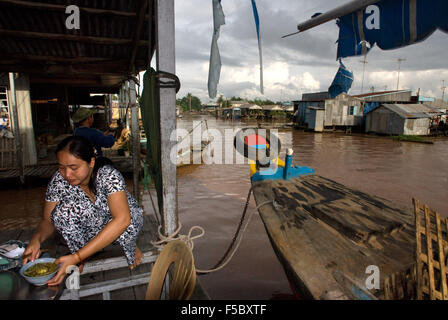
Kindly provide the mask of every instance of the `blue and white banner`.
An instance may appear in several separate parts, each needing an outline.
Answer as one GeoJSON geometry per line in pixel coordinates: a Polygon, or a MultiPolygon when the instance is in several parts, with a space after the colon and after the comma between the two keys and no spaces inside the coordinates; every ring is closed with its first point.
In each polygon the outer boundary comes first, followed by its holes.
{"type": "Polygon", "coordinates": [[[337,58],[366,54],[375,44],[380,48],[384,50],[393,49],[413,44],[424,40],[438,29],[448,33],[448,0],[382,0],[361,10],[338,18],[337,23],[340,28],[338,42],[337,58]]]}
{"type": "Polygon", "coordinates": [[[263,72],[262,53],[261,39],[260,30],[260,24],[258,12],[256,5],[255,0],[251,0],[255,22],[257,34],[258,44],[259,50],[260,70],[260,90],[262,94],[264,94],[263,81],[263,72]]]}
{"type": "Polygon", "coordinates": [[[342,62],[343,61],[339,60],[340,65],[338,70],[332,83],[328,90],[330,98],[334,98],[340,94],[343,93],[348,93],[349,89],[350,89],[354,79],[353,77],[353,73],[348,70],[342,62]]]}
{"type": "Polygon", "coordinates": [[[212,0],[213,8],[213,16],[214,28],[211,49],[209,69],[208,86],[208,92],[211,99],[215,98],[217,93],[217,85],[219,81],[221,68],[221,61],[217,41],[219,37],[220,31],[220,27],[225,24],[225,17],[222,8],[221,4],[221,0],[212,0]]]}

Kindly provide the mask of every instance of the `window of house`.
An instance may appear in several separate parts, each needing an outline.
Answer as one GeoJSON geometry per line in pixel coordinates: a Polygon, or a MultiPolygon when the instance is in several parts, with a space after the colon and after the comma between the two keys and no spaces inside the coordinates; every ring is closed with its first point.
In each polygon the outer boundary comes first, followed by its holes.
{"type": "Polygon", "coordinates": [[[357,106],[350,106],[348,110],[348,115],[356,115],[357,113],[357,106]]]}

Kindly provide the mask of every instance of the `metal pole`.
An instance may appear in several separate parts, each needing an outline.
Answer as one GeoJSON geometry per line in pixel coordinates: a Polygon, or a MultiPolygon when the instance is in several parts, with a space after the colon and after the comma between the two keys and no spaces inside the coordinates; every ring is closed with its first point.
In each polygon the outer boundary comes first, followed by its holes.
{"type": "Polygon", "coordinates": [[[355,0],[343,5],[338,7],[327,12],[317,16],[297,25],[297,29],[302,32],[329,21],[362,9],[366,7],[375,3],[379,2],[379,0],[355,0]]]}
{"type": "Polygon", "coordinates": [[[401,62],[407,60],[405,59],[399,58],[397,59],[398,63],[398,69],[397,84],[397,89],[396,89],[398,92],[399,88],[399,82],[400,72],[400,68],[401,62]]]}
{"type": "MultiPolygon", "coordinates": [[[[170,155],[171,150],[176,147],[176,141],[170,141],[170,134],[176,129],[176,95],[175,88],[160,88],[160,125],[161,147],[161,166],[163,186],[163,221],[162,230],[165,235],[170,235],[178,228],[177,203],[177,188],[176,163],[171,162],[170,155]]],[[[175,31],[174,8],[174,0],[157,0],[157,70],[175,74],[175,31]]]]}
{"type": "Polygon", "coordinates": [[[16,151],[17,163],[19,168],[20,180],[23,185],[25,181],[24,176],[23,156],[22,143],[19,125],[18,120],[17,103],[15,86],[15,82],[14,73],[9,72],[9,75],[11,103],[13,119],[13,129],[15,140],[16,151]]]}
{"type": "Polygon", "coordinates": [[[363,63],[363,71],[362,80],[361,95],[363,92],[364,76],[365,74],[365,66],[368,62],[366,60],[366,54],[364,54],[364,59],[361,61],[359,62],[363,63]]]}
{"type": "Polygon", "coordinates": [[[443,103],[444,99],[444,95],[446,87],[444,84],[444,82],[446,81],[442,80],[442,88],[441,86],[442,92],[442,99],[441,99],[443,103]]]}
{"type": "Polygon", "coordinates": [[[140,162],[140,135],[138,115],[139,108],[136,102],[136,97],[135,82],[132,78],[130,81],[129,79],[130,97],[131,121],[131,128],[132,146],[133,156],[132,154],[133,172],[133,192],[135,200],[139,200],[139,184],[140,162]]]}

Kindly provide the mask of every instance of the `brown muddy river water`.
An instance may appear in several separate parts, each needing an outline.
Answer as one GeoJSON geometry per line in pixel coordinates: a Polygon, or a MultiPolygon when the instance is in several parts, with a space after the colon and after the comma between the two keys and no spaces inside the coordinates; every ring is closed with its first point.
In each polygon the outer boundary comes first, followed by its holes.
{"type": "MultiPolygon", "coordinates": [[[[347,135],[340,133],[309,133],[286,128],[277,130],[282,143],[281,158],[285,155],[286,147],[294,150],[294,165],[309,166],[315,169],[318,174],[362,191],[390,200],[403,207],[412,208],[412,196],[417,198],[439,212],[443,216],[448,217],[448,139],[440,138],[434,139],[434,144],[426,144],[394,141],[388,138],[353,134],[347,135]]],[[[195,240],[194,252],[196,268],[208,269],[214,266],[226,250],[238,226],[250,186],[248,164],[202,164],[178,169],[178,203],[179,219],[182,224],[181,234],[187,234],[191,227],[198,225],[205,229],[205,236],[195,240]]],[[[281,266],[273,252],[260,217],[256,212],[247,228],[238,251],[224,268],[214,273],[198,276],[201,283],[212,299],[287,299],[293,296],[281,266]]],[[[45,190],[45,186],[31,187],[21,190],[3,185],[0,190],[2,209],[0,213],[0,231],[19,228],[34,228],[39,220],[45,190]]],[[[177,127],[191,130],[193,121],[207,119],[208,127],[216,129],[223,133],[225,129],[237,128],[256,124],[237,121],[231,122],[204,116],[179,119],[177,127]]],[[[255,209],[254,201],[251,197],[248,213],[255,209]]],[[[227,141],[228,147],[232,148],[232,141],[227,141]]],[[[152,214],[152,207],[144,208],[152,214]]],[[[279,124],[267,123],[274,127],[279,124]]]]}

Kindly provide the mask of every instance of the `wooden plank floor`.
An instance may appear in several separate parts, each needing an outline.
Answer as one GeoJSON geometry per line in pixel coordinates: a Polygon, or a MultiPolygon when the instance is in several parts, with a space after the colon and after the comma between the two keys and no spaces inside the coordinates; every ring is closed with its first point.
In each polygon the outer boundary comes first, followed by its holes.
{"type": "MultiPolygon", "coordinates": [[[[138,265],[133,271],[127,267],[111,270],[85,274],[81,274],[80,281],[81,286],[100,282],[110,280],[127,278],[151,272],[152,263],[138,265]]],[[[143,229],[137,241],[137,245],[143,253],[151,251],[157,253],[150,242],[156,240],[157,231],[157,224],[153,215],[148,214],[144,214],[144,222],[143,229]]],[[[110,299],[115,300],[144,300],[146,295],[147,283],[142,285],[116,290],[110,292],[110,299]]],[[[49,249],[49,255],[52,257],[59,257],[70,253],[62,238],[56,233],[42,244],[42,249],[49,249]]],[[[12,240],[28,241],[36,230],[9,230],[0,232],[0,243],[12,240]]],[[[119,245],[111,244],[90,258],[91,261],[123,256],[122,248],[119,245]]],[[[198,282],[194,293],[191,299],[203,300],[209,298],[198,282]]],[[[90,296],[81,298],[81,300],[103,300],[103,294],[97,294],[90,296]]]]}

